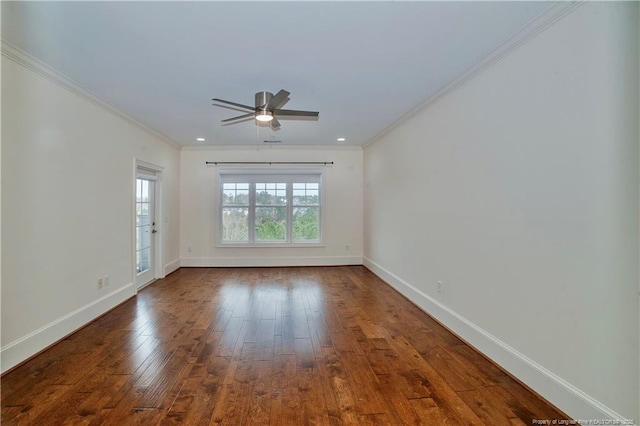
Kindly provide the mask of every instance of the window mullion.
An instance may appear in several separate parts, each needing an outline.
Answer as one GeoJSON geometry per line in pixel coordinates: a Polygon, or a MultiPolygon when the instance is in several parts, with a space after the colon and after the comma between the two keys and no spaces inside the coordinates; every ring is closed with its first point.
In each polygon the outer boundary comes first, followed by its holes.
{"type": "Polygon", "coordinates": [[[248,231],[249,239],[249,243],[255,243],[255,212],[256,204],[255,189],[256,187],[255,182],[249,182],[249,205],[248,224],[249,228],[248,231]]]}
{"type": "Polygon", "coordinates": [[[293,208],[293,185],[291,182],[287,182],[286,190],[287,206],[287,222],[286,226],[287,234],[287,242],[290,243],[293,241],[293,212],[292,214],[293,208]]]}
{"type": "Polygon", "coordinates": [[[325,206],[324,197],[324,176],[321,176],[318,185],[318,202],[317,206],[318,212],[318,241],[322,243],[323,237],[323,228],[324,224],[322,219],[323,217],[323,210],[325,206]]]}
{"type": "Polygon", "coordinates": [[[224,185],[220,179],[219,183],[218,200],[219,204],[218,213],[218,226],[219,238],[218,238],[221,243],[224,241],[224,227],[223,223],[224,217],[224,185]]]}

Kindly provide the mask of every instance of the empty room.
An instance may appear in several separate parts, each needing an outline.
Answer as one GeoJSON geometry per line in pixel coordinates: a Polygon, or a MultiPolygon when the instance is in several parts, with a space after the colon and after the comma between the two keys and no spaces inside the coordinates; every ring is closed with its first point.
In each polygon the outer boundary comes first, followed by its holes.
{"type": "Polygon", "coordinates": [[[133,2],[1,1],[1,306],[1,421],[3,425],[145,425],[168,424],[201,425],[425,425],[640,424],[640,2],[233,1],[133,2]]]}

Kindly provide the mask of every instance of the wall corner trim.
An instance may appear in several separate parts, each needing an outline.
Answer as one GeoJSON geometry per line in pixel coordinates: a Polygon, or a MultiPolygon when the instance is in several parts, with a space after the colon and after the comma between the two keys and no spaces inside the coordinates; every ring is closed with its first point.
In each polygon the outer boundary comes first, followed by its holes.
{"type": "Polygon", "coordinates": [[[83,88],[77,83],[53,68],[5,40],[1,39],[1,53],[4,57],[13,61],[34,72],[44,78],[76,95],[85,100],[121,118],[145,132],[157,137],[174,148],[180,150],[182,146],[167,136],[139,121],[128,114],[112,105],[83,88]]]}
{"type": "Polygon", "coordinates": [[[170,274],[180,268],[181,258],[177,258],[167,263],[164,268],[165,276],[170,274]]]}
{"type": "Polygon", "coordinates": [[[568,415],[575,419],[602,419],[629,420],[598,401],[493,335],[399,277],[387,269],[365,256],[362,264],[395,289],[421,309],[439,321],[455,333],[461,338],[557,407],[568,415]]]}
{"type": "Polygon", "coordinates": [[[65,315],[42,327],[0,348],[1,373],[4,373],[63,339],[102,315],[135,295],[135,285],[130,283],[65,315]]]}

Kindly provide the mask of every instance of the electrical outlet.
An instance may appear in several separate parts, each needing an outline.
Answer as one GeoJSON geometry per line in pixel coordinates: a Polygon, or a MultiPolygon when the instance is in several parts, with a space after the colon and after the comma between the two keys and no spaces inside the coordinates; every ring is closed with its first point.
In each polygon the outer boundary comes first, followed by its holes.
{"type": "Polygon", "coordinates": [[[109,275],[105,275],[104,280],[104,284],[105,286],[109,286],[110,284],[110,280],[109,275]]]}
{"type": "Polygon", "coordinates": [[[437,291],[438,293],[442,293],[442,283],[441,281],[437,281],[437,291]]]}
{"type": "Polygon", "coordinates": [[[104,279],[101,277],[99,277],[97,283],[97,289],[99,290],[103,288],[104,284],[104,279]]]}

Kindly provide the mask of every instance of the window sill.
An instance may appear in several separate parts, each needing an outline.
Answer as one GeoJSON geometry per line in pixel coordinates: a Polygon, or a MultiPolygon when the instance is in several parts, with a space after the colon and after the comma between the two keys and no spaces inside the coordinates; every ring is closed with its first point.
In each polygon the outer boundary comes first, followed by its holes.
{"type": "Polygon", "coordinates": [[[218,243],[215,248],[322,248],[327,247],[321,243],[218,243]]]}

